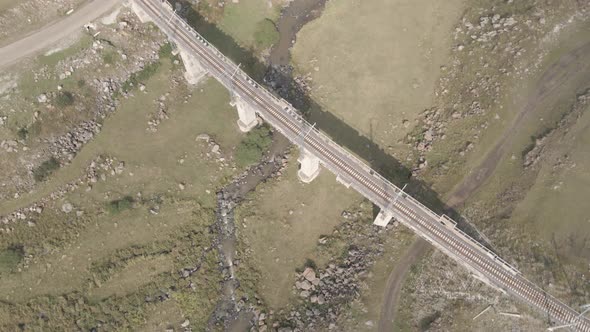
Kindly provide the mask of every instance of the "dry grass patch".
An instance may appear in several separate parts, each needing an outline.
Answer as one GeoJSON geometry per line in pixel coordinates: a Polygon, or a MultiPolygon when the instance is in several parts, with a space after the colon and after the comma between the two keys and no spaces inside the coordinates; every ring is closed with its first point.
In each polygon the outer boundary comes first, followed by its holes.
{"type": "Polygon", "coordinates": [[[301,73],[310,73],[313,85],[313,97],[328,111],[332,112],[359,131],[383,146],[392,145],[405,136],[410,129],[401,125],[404,120],[412,122],[420,112],[431,106],[435,83],[439,75],[439,67],[447,61],[450,41],[450,31],[461,13],[463,0],[431,2],[426,0],[414,1],[401,0],[391,1],[376,1],[332,1],[327,3],[323,15],[318,19],[306,25],[299,33],[293,52],[294,62],[301,73]]]}
{"type": "Polygon", "coordinates": [[[109,280],[101,285],[97,288],[90,291],[89,296],[99,298],[105,298],[111,296],[122,296],[132,292],[142,286],[152,281],[157,276],[163,273],[170,272],[173,268],[173,263],[168,256],[163,255],[159,256],[146,258],[139,258],[132,261],[121,271],[112,276],[109,280]]]}

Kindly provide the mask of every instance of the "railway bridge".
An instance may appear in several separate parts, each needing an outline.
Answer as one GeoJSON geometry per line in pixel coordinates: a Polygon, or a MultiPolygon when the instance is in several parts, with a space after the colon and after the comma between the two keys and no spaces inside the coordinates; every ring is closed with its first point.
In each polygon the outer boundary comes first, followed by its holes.
{"type": "Polygon", "coordinates": [[[131,0],[131,7],[143,22],[152,21],[176,44],[186,69],[185,77],[189,83],[197,83],[204,75],[209,74],[231,91],[232,99],[231,104],[236,107],[239,115],[238,126],[245,133],[257,125],[259,117],[274,127],[300,149],[299,161],[301,165],[298,175],[302,182],[311,182],[320,173],[320,165],[334,173],[340,183],[357,191],[381,209],[373,224],[385,226],[394,218],[428,241],[467,269],[477,278],[500,291],[511,294],[547,315],[555,322],[577,331],[590,332],[590,320],[525,278],[518,270],[456,227],[456,223],[447,216],[437,214],[393,184],[319,130],[306,121],[294,107],[256,82],[192,28],[174,11],[170,2],[159,0],[131,0]]]}

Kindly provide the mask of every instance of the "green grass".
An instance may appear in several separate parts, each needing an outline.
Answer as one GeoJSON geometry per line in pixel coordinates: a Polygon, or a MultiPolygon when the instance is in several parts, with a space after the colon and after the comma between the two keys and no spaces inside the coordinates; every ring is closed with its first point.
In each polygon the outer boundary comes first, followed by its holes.
{"type": "Polygon", "coordinates": [[[238,3],[226,3],[222,19],[219,23],[220,28],[226,33],[230,35],[241,45],[247,47],[255,47],[259,46],[258,42],[261,41],[263,45],[270,46],[269,42],[274,40],[270,31],[269,22],[275,31],[274,26],[270,20],[277,18],[279,13],[279,9],[277,5],[269,9],[267,0],[243,0],[238,3]]]}
{"type": "Polygon", "coordinates": [[[174,55],[172,55],[173,48],[171,44],[171,43],[168,42],[161,46],[158,52],[159,57],[160,59],[165,58],[170,58],[174,55]]]}
{"type": "Polygon", "coordinates": [[[256,30],[254,34],[255,42],[256,46],[260,49],[264,49],[269,48],[276,43],[279,39],[279,33],[274,23],[269,19],[264,19],[257,24],[256,30]]]}
{"type": "Polygon", "coordinates": [[[270,130],[267,126],[259,126],[250,131],[244,139],[236,149],[235,158],[237,164],[242,167],[248,166],[260,160],[263,155],[271,145],[272,141],[272,136],[270,130]]]}

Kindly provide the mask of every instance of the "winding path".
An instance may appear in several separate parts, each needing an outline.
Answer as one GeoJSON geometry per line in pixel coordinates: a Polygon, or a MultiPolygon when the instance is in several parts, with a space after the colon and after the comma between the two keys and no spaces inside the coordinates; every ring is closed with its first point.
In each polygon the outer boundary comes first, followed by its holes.
{"type": "MultiPolygon", "coordinates": [[[[518,130],[535,111],[549,100],[553,100],[562,94],[564,90],[569,93],[574,92],[580,76],[590,71],[590,42],[587,42],[562,55],[559,59],[548,67],[537,83],[535,88],[529,95],[520,111],[495,144],[485,155],[481,162],[466,175],[452,190],[447,200],[447,205],[452,208],[459,206],[474,193],[491,177],[499,163],[512,144],[518,130]],[[568,88],[567,83],[573,83],[573,87],[568,88]]],[[[401,290],[410,267],[423,257],[431,246],[428,242],[421,238],[417,238],[389,275],[385,289],[378,328],[378,332],[388,332],[392,331],[401,290]]]]}

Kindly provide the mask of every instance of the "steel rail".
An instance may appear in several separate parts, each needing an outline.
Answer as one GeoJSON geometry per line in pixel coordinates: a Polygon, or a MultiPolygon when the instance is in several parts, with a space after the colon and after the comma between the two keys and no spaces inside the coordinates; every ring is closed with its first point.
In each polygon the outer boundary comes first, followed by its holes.
{"type": "MultiPolygon", "coordinates": [[[[408,195],[403,198],[417,207],[410,207],[404,202],[393,202],[398,212],[403,212],[404,223],[448,253],[449,247],[439,242],[446,242],[454,252],[450,252],[454,258],[467,264],[477,271],[483,270],[489,273],[487,277],[491,277],[504,288],[515,295],[547,312],[559,321],[570,323],[574,319],[576,311],[564,304],[521,276],[509,275],[510,271],[504,268],[511,267],[513,272],[517,271],[496,255],[458,229],[451,231],[437,223],[438,215],[408,195]],[[472,245],[476,245],[480,250],[475,249],[455,239],[458,230],[462,238],[472,245]],[[415,214],[416,209],[424,213],[434,220],[429,222],[422,216],[415,214]],[[488,255],[493,256],[491,260],[480,252],[483,247],[488,255]],[[433,241],[432,234],[440,241],[433,241]],[[418,224],[422,230],[415,229],[418,224]]],[[[322,142],[336,148],[336,152],[341,153],[342,148],[318,130],[313,130],[314,134],[320,138],[320,143],[313,135],[309,135],[310,145],[322,156],[328,159],[333,165],[326,164],[322,159],[322,163],[337,174],[342,170],[360,184],[357,189],[362,193],[366,192],[362,185],[367,187],[386,202],[393,198],[386,188],[393,188],[396,194],[400,189],[373,171],[361,161],[347,152],[345,156],[335,156],[334,151],[330,151],[323,147],[322,142]],[[349,166],[344,159],[353,159],[364,171],[371,170],[373,176],[382,180],[382,187],[374,182],[371,176],[366,176],[349,166]]],[[[275,118],[271,120],[266,113],[260,115],[271,123],[277,120],[296,136],[300,131],[299,127],[308,123],[299,116],[292,118],[285,115],[280,105],[274,105],[263,99],[258,97],[258,91],[270,97],[278,103],[289,104],[279,99],[263,88],[253,88],[243,79],[254,81],[241,71],[241,80],[231,80],[231,84],[237,81],[237,85],[244,94],[266,112],[270,111],[275,118]]],[[[187,46],[207,61],[209,66],[219,73],[218,81],[225,77],[225,65],[233,63],[211,45],[203,46],[189,37],[179,34],[177,30],[184,32],[189,31],[204,40],[200,35],[186,24],[176,13],[172,13],[176,18],[172,32],[177,34],[187,46]],[[222,58],[223,63],[217,63],[218,57],[222,58]],[[212,49],[215,56],[208,54],[212,49]],[[176,21],[180,21],[180,27],[176,21]]],[[[581,319],[574,327],[580,327],[580,331],[589,332],[587,319],[581,319]]],[[[142,1],[151,11],[155,15],[161,20],[160,11],[148,3],[142,1]]],[[[368,197],[381,207],[384,203],[368,197]]],[[[172,25],[171,18],[166,25],[172,25]]]]}

